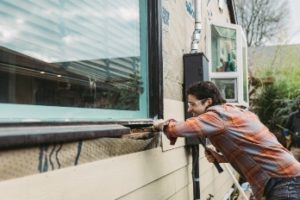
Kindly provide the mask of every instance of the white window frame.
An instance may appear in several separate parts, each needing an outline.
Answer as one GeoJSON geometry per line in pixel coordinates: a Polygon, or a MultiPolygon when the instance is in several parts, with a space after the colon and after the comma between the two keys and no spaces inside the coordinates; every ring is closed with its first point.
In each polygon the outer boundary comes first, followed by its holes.
{"type": "MultiPolygon", "coordinates": [[[[250,106],[248,102],[244,100],[244,92],[248,93],[248,89],[247,91],[243,91],[243,69],[243,54],[242,49],[244,44],[245,46],[246,43],[245,36],[240,25],[232,24],[220,23],[209,21],[206,23],[208,24],[207,29],[206,45],[207,49],[206,50],[207,56],[210,62],[208,64],[208,74],[209,80],[216,79],[236,79],[237,87],[237,102],[232,104],[234,104],[241,105],[246,107],[250,106]],[[213,72],[212,69],[212,47],[211,40],[212,36],[211,33],[211,29],[212,25],[217,26],[224,28],[234,29],[236,32],[236,64],[237,68],[235,72],[213,72]]],[[[246,46],[246,54],[247,52],[247,44],[246,46]]],[[[232,101],[228,98],[228,102],[232,101]]],[[[247,67],[247,59],[246,57],[246,64],[247,67]]]]}
{"type": "MultiPolygon", "coordinates": [[[[237,79],[235,78],[228,78],[230,79],[224,78],[211,78],[211,81],[216,82],[213,80],[217,80],[226,82],[226,84],[233,84],[234,88],[234,98],[226,98],[226,100],[230,103],[237,103],[238,98],[237,93],[238,95],[237,88],[237,79]]],[[[221,93],[223,94],[224,91],[220,89],[221,93]]],[[[224,89],[226,88],[225,86],[224,89]]]]}

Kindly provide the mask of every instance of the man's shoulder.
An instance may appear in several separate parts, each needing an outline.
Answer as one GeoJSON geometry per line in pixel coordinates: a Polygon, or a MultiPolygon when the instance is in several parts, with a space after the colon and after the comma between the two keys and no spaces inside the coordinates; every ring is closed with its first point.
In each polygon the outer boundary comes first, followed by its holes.
{"type": "Polygon", "coordinates": [[[219,111],[224,110],[224,106],[223,105],[225,104],[220,104],[222,105],[215,105],[208,108],[207,111],[219,111]]]}
{"type": "Polygon", "coordinates": [[[256,116],[254,113],[248,110],[237,106],[233,104],[227,103],[224,104],[212,106],[207,109],[207,111],[211,111],[217,113],[221,116],[234,117],[241,117],[245,116],[250,117],[251,115],[251,117],[255,115],[256,116]]]}
{"type": "Polygon", "coordinates": [[[215,105],[208,108],[207,111],[210,111],[215,112],[219,114],[231,113],[234,112],[235,109],[236,111],[237,107],[231,104],[225,103],[226,104],[215,105]]]}
{"type": "Polygon", "coordinates": [[[215,105],[208,108],[208,110],[220,110],[224,111],[234,109],[235,109],[239,108],[234,105],[229,103],[225,103],[223,104],[215,105]]]}

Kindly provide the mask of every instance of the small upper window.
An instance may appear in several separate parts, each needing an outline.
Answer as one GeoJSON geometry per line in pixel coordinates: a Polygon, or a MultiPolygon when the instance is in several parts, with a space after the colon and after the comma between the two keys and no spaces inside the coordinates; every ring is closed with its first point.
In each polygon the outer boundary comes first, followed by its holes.
{"type": "Polygon", "coordinates": [[[208,54],[211,61],[209,64],[209,79],[215,82],[222,94],[225,99],[229,102],[241,105],[247,107],[248,105],[248,79],[247,74],[248,70],[247,63],[247,49],[246,40],[241,27],[239,25],[231,24],[222,24],[210,23],[208,30],[208,37],[207,41],[208,49],[208,54]]]}
{"type": "Polygon", "coordinates": [[[211,37],[212,59],[212,72],[234,72],[237,70],[236,63],[236,30],[212,25],[211,33],[211,37]]]}

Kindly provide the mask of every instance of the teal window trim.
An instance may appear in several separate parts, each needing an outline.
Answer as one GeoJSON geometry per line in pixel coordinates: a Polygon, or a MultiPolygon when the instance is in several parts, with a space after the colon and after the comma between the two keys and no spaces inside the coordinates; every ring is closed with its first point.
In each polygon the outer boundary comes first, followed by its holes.
{"type": "Polygon", "coordinates": [[[61,122],[84,121],[98,121],[118,119],[123,120],[129,120],[135,118],[144,118],[145,111],[138,111],[140,112],[132,111],[104,109],[80,108],[67,107],[45,106],[27,105],[5,104],[0,104],[0,123],[9,122],[61,122]],[[114,116],[116,117],[109,117],[114,116]]]}
{"type": "MultiPolygon", "coordinates": [[[[149,11],[149,4],[153,4],[146,0],[139,0],[140,11],[139,11],[142,21],[140,22],[141,56],[141,63],[142,67],[141,74],[144,85],[143,85],[147,92],[144,92],[140,97],[140,110],[138,111],[103,109],[87,108],[65,107],[51,106],[29,105],[0,103],[0,122],[57,122],[80,121],[102,121],[115,119],[116,120],[129,120],[138,118],[142,119],[151,117],[162,111],[162,109],[158,110],[152,104],[150,109],[155,110],[149,113],[149,106],[150,102],[148,94],[149,88],[150,86],[149,81],[148,56],[152,53],[148,51],[149,47],[146,43],[151,36],[147,33],[153,30],[148,30],[150,22],[147,19],[152,11],[149,11]]],[[[161,91],[156,89],[159,87],[156,84],[155,89],[151,88],[152,94],[161,91]]],[[[160,5],[160,0],[156,0],[154,4],[158,8],[160,5]]],[[[159,21],[161,19],[157,16],[154,18],[159,21]]],[[[158,27],[155,31],[160,30],[158,27]]],[[[157,52],[155,53],[161,54],[161,52],[157,52]]],[[[161,65],[156,66],[161,68],[161,65]]],[[[160,99],[160,103],[162,103],[161,98],[160,99]]],[[[156,40],[160,42],[160,39],[156,40]]],[[[156,10],[155,12],[160,12],[156,10]]],[[[161,33],[159,33],[159,38],[161,33]]],[[[159,25],[159,23],[155,26],[159,25]]],[[[157,50],[161,51],[161,49],[157,50]]]]}
{"type": "Polygon", "coordinates": [[[139,101],[141,116],[135,116],[138,117],[149,117],[149,95],[148,97],[149,91],[149,84],[148,75],[149,71],[148,66],[149,66],[148,61],[148,30],[149,32],[148,25],[148,20],[147,11],[148,9],[147,4],[147,0],[138,1],[140,2],[139,16],[140,14],[140,43],[141,51],[140,49],[141,55],[141,66],[145,66],[141,68],[141,73],[142,79],[144,83],[144,88],[146,88],[148,92],[143,92],[140,97],[140,103],[139,101]]]}
{"type": "Polygon", "coordinates": [[[16,105],[5,103],[0,103],[0,134],[1,140],[0,149],[6,148],[21,147],[34,145],[49,144],[76,141],[101,137],[120,137],[121,135],[130,133],[129,127],[147,127],[153,124],[152,118],[156,116],[163,119],[163,83],[162,42],[161,17],[161,0],[143,0],[147,6],[147,14],[148,18],[147,23],[142,24],[148,27],[148,32],[142,33],[141,38],[146,37],[148,40],[148,47],[144,46],[147,50],[141,59],[141,63],[148,62],[148,69],[143,69],[141,74],[146,76],[145,82],[149,87],[149,97],[145,96],[141,98],[147,98],[149,109],[141,111],[139,113],[128,111],[81,108],[63,107],[24,105],[16,105]],[[56,116],[50,116],[51,120],[48,118],[38,118],[35,116],[41,116],[50,110],[52,114],[52,111],[58,110],[59,114],[66,117],[64,122],[56,116]],[[110,114],[118,116],[118,120],[107,117],[110,114]],[[144,119],[145,113],[149,113],[147,119],[144,119]],[[89,114],[89,119],[82,117],[89,114]],[[15,108],[20,109],[17,114],[15,108]],[[141,119],[137,116],[143,116],[141,119]],[[34,133],[32,129],[36,130],[34,133]]]}

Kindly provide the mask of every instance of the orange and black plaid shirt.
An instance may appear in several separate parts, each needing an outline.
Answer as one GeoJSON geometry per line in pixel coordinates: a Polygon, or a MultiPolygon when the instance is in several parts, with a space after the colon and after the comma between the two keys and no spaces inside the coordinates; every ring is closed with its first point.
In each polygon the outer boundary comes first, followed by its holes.
{"type": "Polygon", "coordinates": [[[169,138],[174,140],[178,137],[187,137],[193,135],[204,136],[209,138],[211,142],[223,155],[226,160],[240,173],[245,177],[250,184],[255,195],[256,199],[261,199],[263,195],[265,187],[269,179],[273,177],[283,177],[283,178],[300,176],[300,163],[293,157],[291,153],[280,144],[275,136],[269,131],[267,127],[263,125],[255,114],[249,111],[241,109],[230,104],[223,104],[208,108],[207,112],[196,117],[192,117],[184,122],[179,122],[171,121],[166,129],[166,133],[169,138]]]}

